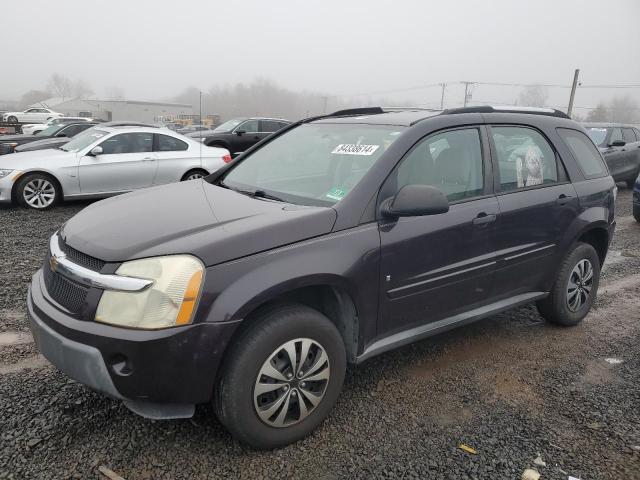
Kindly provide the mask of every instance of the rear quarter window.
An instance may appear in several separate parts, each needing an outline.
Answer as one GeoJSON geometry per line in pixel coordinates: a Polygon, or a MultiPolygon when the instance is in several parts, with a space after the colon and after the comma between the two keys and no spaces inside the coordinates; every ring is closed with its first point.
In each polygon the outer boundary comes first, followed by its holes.
{"type": "Polygon", "coordinates": [[[570,150],[574,158],[578,164],[585,177],[589,179],[602,177],[608,175],[608,170],[600,153],[589,137],[580,131],[562,128],[558,128],[557,132],[570,150]]]}

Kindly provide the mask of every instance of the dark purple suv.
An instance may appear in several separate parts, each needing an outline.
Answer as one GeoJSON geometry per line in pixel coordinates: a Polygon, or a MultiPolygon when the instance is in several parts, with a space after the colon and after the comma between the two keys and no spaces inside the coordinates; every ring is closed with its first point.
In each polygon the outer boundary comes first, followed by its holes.
{"type": "Polygon", "coordinates": [[[599,151],[581,126],[555,110],[504,110],[487,106],[445,111],[360,109],[299,121],[264,140],[206,179],[152,188],[95,203],[68,221],[50,240],[50,251],[42,269],[35,274],[29,293],[28,310],[35,339],[43,355],[71,377],[124,402],[134,411],[149,418],[191,417],[196,404],[212,401],[219,419],[235,437],[260,449],[280,446],[304,437],[325,419],[341,391],[347,363],[359,363],[388,350],[532,301],[549,322],[574,326],[588,314],[597,292],[600,270],[614,231],[614,201],[617,190],[599,151]]]}

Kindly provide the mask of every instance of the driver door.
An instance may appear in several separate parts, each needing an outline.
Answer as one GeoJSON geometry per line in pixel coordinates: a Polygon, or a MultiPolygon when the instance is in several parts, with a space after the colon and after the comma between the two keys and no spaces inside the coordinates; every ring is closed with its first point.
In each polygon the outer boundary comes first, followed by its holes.
{"type": "Polygon", "coordinates": [[[94,156],[88,153],[81,158],[79,166],[79,176],[81,193],[117,192],[128,191],[151,186],[157,170],[158,163],[153,150],[153,134],[144,132],[118,134],[110,137],[98,144],[103,150],[102,154],[94,156]]]}
{"type": "Polygon", "coordinates": [[[492,292],[492,285],[495,266],[495,249],[499,211],[497,199],[492,193],[492,173],[487,137],[483,126],[446,131],[429,136],[420,142],[409,152],[390,176],[380,192],[380,202],[394,195],[404,186],[410,184],[419,184],[437,187],[446,194],[451,207],[447,213],[425,216],[401,217],[395,220],[380,218],[379,225],[381,244],[380,273],[380,311],[379,334],[385,336],[433,322],[489,302],[492,292]]]}
{"type": "Polygon", "coordinates": [[[260,126],[258,120],[247,120],[235,128],[235,132],[241,131],[245,132],[235,138],[232,145],[234,146],[232,154],[235,156],[243,152],[252,146],[260,140],[261,140],[260,126]]]}

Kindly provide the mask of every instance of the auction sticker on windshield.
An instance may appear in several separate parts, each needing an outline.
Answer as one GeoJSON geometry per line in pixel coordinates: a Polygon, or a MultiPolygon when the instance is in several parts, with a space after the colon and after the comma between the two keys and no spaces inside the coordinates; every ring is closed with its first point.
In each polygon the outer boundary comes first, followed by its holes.
{"type": "Polygon", "coordinates": [[[330,153],[334,154],[351,155],[360,155],[369,156],[373,154],[379,147],[379,145],[368,145],[346,144],[340,144],[330,153]]]}

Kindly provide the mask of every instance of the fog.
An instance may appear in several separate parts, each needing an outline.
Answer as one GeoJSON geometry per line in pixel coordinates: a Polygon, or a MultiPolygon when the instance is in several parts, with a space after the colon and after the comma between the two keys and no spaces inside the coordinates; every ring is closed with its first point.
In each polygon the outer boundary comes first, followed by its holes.
{"type": "MultiPolygon", "coordinates": [[[[343,104],[388,103],[440,106],[441,87],[416,88],[446,82],[444,107],[462,106],[465,88],[459,81],[517,84],[541,83],[563,87],[546,87],[548,105],[566,109],[575,67],[581,71],[575,111],[582,115],[599,102],[622,96],[640,102],[640,88],[591,88],[600,85],[640,85],[640,4],[639,0],[581,1],[360,1],[345,0],[297,1],[131,1],[31,0],[27,2],[12,1],[3,3],[0,37],[4,58],[0,83],[0,100],[17,100],[30,89],[43,90],[54,72],[87,84],[95,97],[104,98],[116,92],[131,100],[171,100],[191,86],[204,90],[265,79],[287,90],[328,96],[324,109],[343,104]]],[[[471,86],[471,103],[517,103],[524,87],[477,84],[471,86]]]]}

